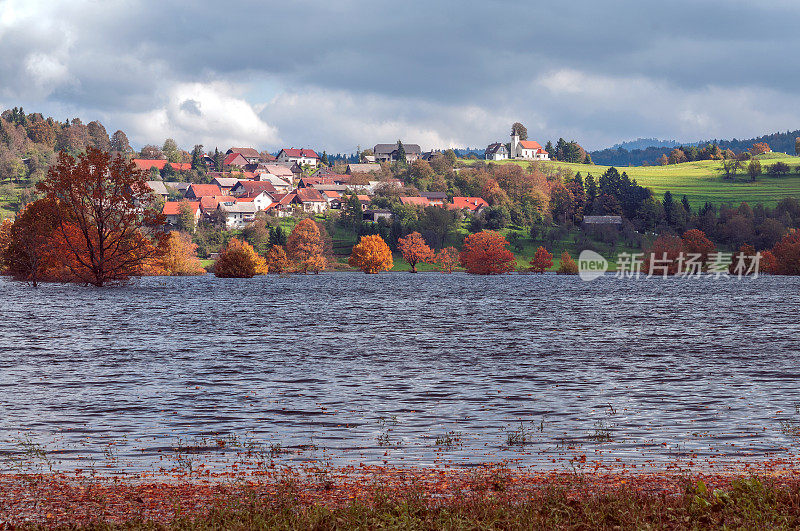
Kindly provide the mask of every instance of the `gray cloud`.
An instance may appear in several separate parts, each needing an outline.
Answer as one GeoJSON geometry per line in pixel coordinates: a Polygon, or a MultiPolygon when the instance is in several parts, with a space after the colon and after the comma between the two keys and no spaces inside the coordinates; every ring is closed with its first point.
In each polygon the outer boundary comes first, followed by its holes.
{"type": "Polygon", "coordinates": [[[0,19],[0,76],[3,101],[46,112],[79,114],[87,120],[101,117],[110,129],[126,128],[135,143],[160,142],[149,135],[202,137],[206,143],[237,138],[235,120],[245,120],[243,130],[272,150],[285,142],[338,151],[415,134],[432,143],[481,145],[506,136],[510,120],[522,120],[533,134],[543,139],[567,135],[594,148],[632,137],[657,136],[685,139],[744,136],[796,126],[798,61],[796,28],[800,23],[800,5],[786,0],[765,1],[755,4],[738,0],[611,1],[576,0],[569,3],[514,1],[389,2],[376,0],[232,2],[222,8],[212,1],[176,2],[78,2],[56,6],[24,0],[6,0],[9,16],[0,19]],[[218,136],[201,121],[189,117],[212,107],[218,136]]]}

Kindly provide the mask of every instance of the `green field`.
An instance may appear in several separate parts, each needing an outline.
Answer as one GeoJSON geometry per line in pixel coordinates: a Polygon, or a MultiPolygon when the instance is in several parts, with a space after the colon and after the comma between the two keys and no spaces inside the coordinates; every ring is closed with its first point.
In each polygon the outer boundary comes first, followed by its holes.
{"type": "MultiPolygon", "coordinates": [[[[771,154],[759,157],[763,168],[780,160],[790,166],[792,173],[783,177],[772,177],[762,174],[753,183],[745,172],[741,171],[733,182],[722,178],[721,161],[702,161],[663,166],[618,167],[619,171],[624,171],[641,185],[651,188],[657,197],[662,197],[666,191],[670,191],[678,201],[685,194],[693,206],[697,207],[706,202],[718,204],[747,202],[751,204],[760,203],[773,207],[781,199],[787,197],[800,198],[800,174],[796,173],[797,166],[800,166],[800,157],[777,154],[771,154]]],[[[580,171],[584,177],[590,172],[596,178],[610,167],[558,162],[544,163],[556,167],[566,167],[576,172],[580,171]]],[[[517,164],[527,167],[530,161],[501,161],[497,164],[517,164]]],[[[468,165],[475,161],[462,160],[468,165]]]]}

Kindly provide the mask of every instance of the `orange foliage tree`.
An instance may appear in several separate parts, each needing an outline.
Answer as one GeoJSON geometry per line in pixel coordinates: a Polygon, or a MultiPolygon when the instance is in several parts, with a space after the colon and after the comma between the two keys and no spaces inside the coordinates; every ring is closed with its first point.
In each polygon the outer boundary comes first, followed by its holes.
{"type": "Polygon", "coordinates": [[[176,231],[172,231],[164,241],[160,253],[148,260],[146,269],[148,274],[154,275],[177,276],[204,275],[206,272],[196,254],[197,245],[193,243],[191,237],[187,234],[176,231]]]}
{"type": "Polygon", "coordinates": [[[59,221],[57,229],[63,261],[71,273],[69,280],[100,286],[112,281],[120,281],[141,273],[146,260],[159,251],[153,241],[163,238],[164,234],[146,235],[144,229],[163,225],[163,218],[157,208],[154,196],[146,183],[148,173],[136,169],[135,165],[120,157],[111,158],[109,154],[89,146],[86,152],[76,159],[62,151],[55,165],[51,166],[45,179],[37,185],[38,190],[59,204],[59,221]]]}
{"type": "Polygon", "coordinates": [[[217,260],[214,265],[214,272],[215,276],[223,278],[251,278],[256,275],[267,273],[267,265],[265,260],[259,256],[250,244],[233,238],[221,252],[217,260]]]}
{"type": "Polygon", "coordinates": [[[403,238],[398,239],[398,247],[404,258],[410,265],[412,273],[417,273],[416,266],[418,262],[429,263],[434,259],[434,253],[426,243],[422,235],[418,232],[414,232],[403,238]]]}
{"type": "Polygon", "coordinates": [[[45,278],[52,277],[59,263],[59,253],[54,244],[53,237],[59,222],[58,207],[54,201],[47,199],[39,199],[29,204],[18,216],[15,221],[8,229],[8,241],[3,253],[2,260],[7,270],[15,279],[31,282],[33,286],[37,286],[38,282],[45,278]]]}
{"type": "Polygon", "coordinates": [[[772,272],[781,275],[800,275],[800,231],[796,230],[792,230],[783,237],[780,241],[776,243],[771,252],[775,261],[772,272]]]}
{"type": "Polygon", "coordinates": [[[771,151],[770,146],[764,142],[754,143],[748,150],[753,156],[757,155],[771,151]]]}
{"type": "Polygon", "coordinates": [[[575,275],[579,273],[579,269],[577,264],[568,252],[564,251],[561,256],[560,264],[557,273],[561,275],[564,274],[575,275]]]}
{"type": "Polygon", "coordinates": [[[503,236],[496,232],[487,230],[469,236],[465,239],[464,244],[459,256],[459,263],[471,274],[499,274],[514,271],[516,263],[515,258],[512,252],[506,248],[508,242],[503,236]]]}
{"type": "Polygon", "coordinates": [[[453,247],[446,247],[437,252],[434,257],[434,261],[442,272],[447,273],[452,273],[454,269],[458,264],[459,258],[459,254],[457,249],[453,247]]]}
{"type": "Polygon", "coordinates": [[[286,252],[290,260],[294,263],[296,270],[305,273],[311,271],[318,273],[326,268],[327,261],[324,255],[324,244],[317,224],[312,220],[307,218],[298,223],[291,232],[287,241],[286,252]]]}
{"type": "Polygon", "coordinates": [[[378,235],[370,235],[366,236],[362,236],[358,244],[353,247],[352,253],[348,260],[349,265],[360,269],[366,273],[377,273],[391,269],[393,266],[393,260],[391,250],[382,238],[378,235]]]}
{"type": "Polygon", "coordinates": [[[268,270],[269,273],[281,274],[289,270],[289,261],[283,246],[279,245],[273,245],[269,250],[266,258],[268,270]]]}
{"type": "Polygon", "coordinates": [[[699,261],[704,264],[707,262],[709,254],[715,252],[716,248],[713,242],[711,242],[703,231],[696,229],[692,229],[684,232],[682,239],[682,249],[684,253],[689,254],[700,255],[699,261]]]}
{"type": "Polygon", "coordinates": [[[535,254],[530,263],[530,270],[533,272],[542,274],[553,266],[553,255],[543,247],[539,246],[535,254]]]}
{"type": "Polygon", "coordinates": [[[4,219],[0,224],[0,272],[5,270],[4,258],[6,251],[10,245],[11,237],[11,228],[13,224],[10,220],[4,219]]]}
{"type": "Polygon", "coordinates": [[[642,273],[658,276],[662,275],[666,272],[667,275],[675,275],[678,271],[679,263],[678,259],[683,249],[683,244],[680,237],[673,235],[660,235],[653,243],[651,247],[645,254],[642,269],[642,273]]]}

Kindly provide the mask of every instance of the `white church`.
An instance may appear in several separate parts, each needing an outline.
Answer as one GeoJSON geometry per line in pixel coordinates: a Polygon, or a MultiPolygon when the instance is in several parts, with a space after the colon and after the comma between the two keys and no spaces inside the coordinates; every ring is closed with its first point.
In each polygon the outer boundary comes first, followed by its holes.
{"type": "Polygon", "coordinates": [[[503,143],[494,143],[489,145],[485,151],[485,160],[500,160],[515,159],[538,160],[549,160],[549,154],[538,142],[529,140],[519,140],[518,134],[511,134],[510,150],[503,143]]]}

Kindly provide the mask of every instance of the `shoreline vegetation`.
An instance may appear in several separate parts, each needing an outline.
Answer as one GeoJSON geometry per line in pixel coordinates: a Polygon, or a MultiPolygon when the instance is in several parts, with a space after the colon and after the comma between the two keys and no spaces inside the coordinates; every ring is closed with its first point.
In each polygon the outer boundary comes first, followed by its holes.
{"type": "Polygon", "coordinates": [[[706,473],[540,472],[520,470],[501,464],[475,467],[471,469],[399,468],[377,466],[310,468],[302,471],[285,467],[254,476],[229,475],[211,479],[163,478],[153,477],[130,480],[62,474],[36,475],[0,475],[0,528],[47,528],[58,527],[104,529],[256,529],[425,528],[463,529],[486,528],[521,529],[576,529],[662,528],[685,529],[714,527],[791,529],[800,525],[800,475],[793,471],[750,473],[706,473]]]}

